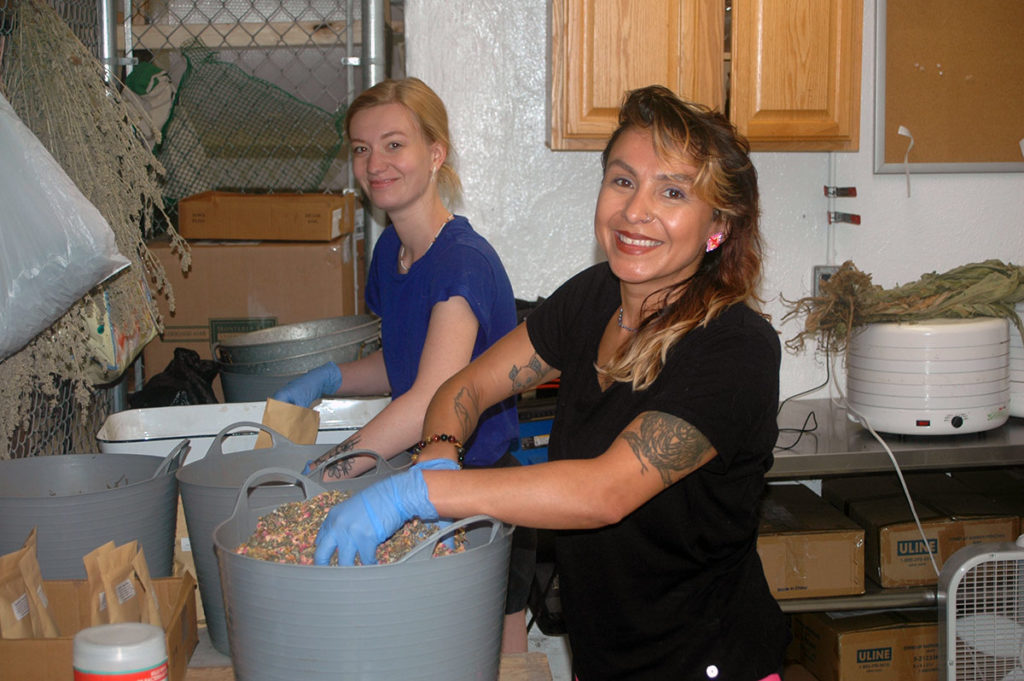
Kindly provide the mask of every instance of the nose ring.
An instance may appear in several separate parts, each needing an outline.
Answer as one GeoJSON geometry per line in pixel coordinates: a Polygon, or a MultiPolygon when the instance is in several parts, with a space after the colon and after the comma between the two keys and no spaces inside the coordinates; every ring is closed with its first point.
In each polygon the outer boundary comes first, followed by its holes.
{"type": "Polygon", "coordinates": [[[640,218],[639,221],[644,224],[650,223],[653,219],[653,217],[648,214],[646,214],[640,218]]]}

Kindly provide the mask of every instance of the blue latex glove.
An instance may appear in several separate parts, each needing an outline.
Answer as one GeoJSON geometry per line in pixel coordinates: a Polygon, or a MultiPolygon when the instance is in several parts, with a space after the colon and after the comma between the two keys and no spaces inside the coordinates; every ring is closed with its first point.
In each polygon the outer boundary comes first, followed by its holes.
{"type": "Polygon", "coordinates": [[[328,362],[292,380],[273,394],[273,399],[307,408],[317,399],[326,394],[335,394],[340,390],[342,383],[342,374],[336,363],[328,362]]]}
{"type": "Polygon", "coordinates": [[[392,475],[354,495],[331,509],[318,532],[314,560],[315,565],[328,565],[331,557],[337,549],[339,565],[353,565],[356,552],[360,555],[362,565],[376,564],[375,552],[378,545],[386,540],[411,518],[418,517],[425,522],[439,521],[437,511],[429,499],[427,488],[422,474],[422,470],[459,470],[458,464],[450,459],[432,459],[414,465],[404,472],[392,475]]]}

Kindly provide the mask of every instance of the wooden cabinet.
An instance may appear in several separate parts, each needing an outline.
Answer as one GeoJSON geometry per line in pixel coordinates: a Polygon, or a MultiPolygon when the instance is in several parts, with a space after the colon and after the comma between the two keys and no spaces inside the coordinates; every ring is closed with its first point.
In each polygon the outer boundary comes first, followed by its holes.
{"type": "Polygon", "coordinates": [[[859,141],[859,103],[862,39],[862,0],[733,0],[730,117],[756,150],[857,150],[859,141]]]}
{"type": "Polygon", "coordinates": [[[551,0],[549,142],[552,149],[601,149],[616,124],[616,113],[624,91],[655,83],[665,84],[683,97],[729,111],[730,117],[756,150],[856,150],[858,146],[862,13],[863,0],[731,0],[731,53],[726,54],[725,0],[551,0]]]}
{"type": "Polygon", "coordinates": [[[551,0],[550,101],[549,105],[550,145],[552,149],[600,150],[616,126],[618,111],[625,91],[651,84],[663,84],[687,98],[718,106],[723,102],[724,13],[722,0],[551,0]]]}

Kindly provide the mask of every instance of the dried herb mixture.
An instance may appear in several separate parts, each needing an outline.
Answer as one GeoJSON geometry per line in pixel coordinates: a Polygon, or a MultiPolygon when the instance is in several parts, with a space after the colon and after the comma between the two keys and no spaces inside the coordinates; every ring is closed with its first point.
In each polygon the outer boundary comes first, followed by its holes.
{"type": "MultiPolygon", "coordinates": [[[[236,553],[265,561],[290,564],[312,565],[314,560],[316,536],[322,523],[330,509],[350,496],[349,492],[333,490],[318,495],[309,500],[284,504],[258,520],[256,529],[247,541],[236,549],[236,553]]],[[[436,523],[426,523],[414,517],[387,540],[376,548],[376,558],[379,565],[396,562],[440,528],[436,523]]],[[[464,552],[467,544],[464,530],[458,530],[454,535],[451,548],[445,543],[438,543],[434,551],[435,557],[464,552]]],[[[332,557],[331,565],[337,565],[336,557],[332,557]]],[[[357,554],[356,565],[362,564],[357,554]]]]}

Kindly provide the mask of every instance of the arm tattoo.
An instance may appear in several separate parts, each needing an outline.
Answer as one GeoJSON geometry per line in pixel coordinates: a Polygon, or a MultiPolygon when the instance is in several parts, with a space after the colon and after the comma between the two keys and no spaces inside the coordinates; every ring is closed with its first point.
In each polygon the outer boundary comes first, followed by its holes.
{"type": "Polygon", "coordinates": [[[523,368],[514,364],[509,373],[509,378],[511,379],[514,390],[518,393],[538,383],[543,375],[550,368],[543,363],[537,354],[534,354],[523,368]]]}
{"type": "Polygon", "coordinates": [[[472,433],[472,420],[479,417],[479,406],[476,400],[464,386],[459,391],[455,397],[453,405],[457,417],[464,433],[472,433]]]}
{"type": "MultiPolygon", "coordinates": [[[[361,439],[360,435],[356,433],[326,452],[315,460],[310,469],[314,469],[326,461],[339,454],[356,449],[361,439]]],[[[351,457],[338,462],[324,471],[324,477],[332,479],[340,479],[348,477],[351,472],[353,461],[351,457]]]]}
{"type": "Polygon", "coordinates": [[[673,483],[672,473],[682,471],[689,472],[697,466],[701,458],[712,445],[695,427],[679,418],[660,412],[649,412],[642,415],[639,431],[626,431],[621,436],[626,441],[641,464],[642,472],[647,472],[648,464],[657,470],[666,488],[673,483]]]}

